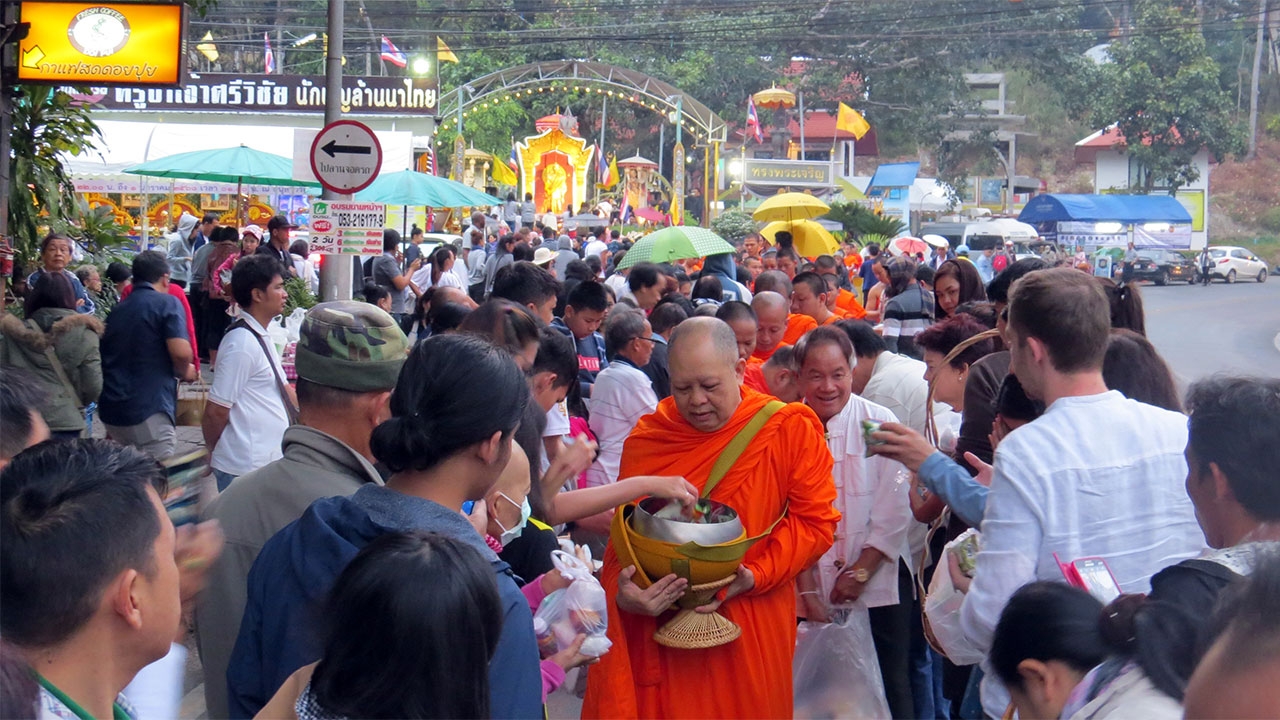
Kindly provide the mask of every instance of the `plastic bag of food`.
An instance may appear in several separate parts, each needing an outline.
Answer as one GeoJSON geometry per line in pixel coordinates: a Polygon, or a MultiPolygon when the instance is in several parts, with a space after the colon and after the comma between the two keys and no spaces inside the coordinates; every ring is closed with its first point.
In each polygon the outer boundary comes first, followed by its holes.
{"type": "Polygon", "coordinates": [[[867,609],[859,602],[853,609],[837,611],[831,623],[801,622],[797,630],[797,644],[793,664],[794,717],[813,720],[831,718],[886,718],[890,715],[870,627],[867,609]]]}
{"type": "Polygon", "coordinates": [[[962,570],[969,574],[975,562],[980,543],[980,534],[970,528],[946,545],[931,582],[923,607],[927,630],[926,636],[935,649],[942,653],[956,665],[967,665],[980,662],[985,656],[973,650],[965,639],[960,623],[960,610],[965,596],[953,585],[948,566],[947,554],[956,554],[962,570]]]}
{"type": "Polygon", "coordinates": [[[584,656],[599,657],[609,650],[611,643],[606,637],[607,625],[607,604],[605,591],[593,574],[589,565],[580,558],[562,551],[554,551],[551,559],[557,571],[572,581],[570,585],[547,596],[538,608],[534,618],[545,622],[555,640],[556,646],[561,649],[570,647],[580,633],[587,636],[580,651],[584,656]]]}

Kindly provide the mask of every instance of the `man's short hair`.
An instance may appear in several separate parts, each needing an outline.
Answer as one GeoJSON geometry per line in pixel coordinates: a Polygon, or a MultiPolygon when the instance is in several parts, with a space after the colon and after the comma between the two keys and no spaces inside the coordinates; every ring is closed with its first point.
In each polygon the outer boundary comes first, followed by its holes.
{"type": "Polygon", "coordinates": [[[559,293],[560,285],[553,275],[545,269],[526,261],[519,261],[505,267],[496,274],[490,297],[505,299],[523,306],[542,304],[559,293]]]}
{"type": "Polygon", "coordinates": [[[879,255],[881,250],[879,244],[875,243],[869,243],[866,247],[867,252],[869,257],[875,257],[879,255]]]}
{"type": "Polygon", "coordinates": [[[164,253],[154,250],[147,250],[135,256],[132,262],[132,277],[134,283],[155,283],[171,272],[167,258],[164,253]]]}
{"type": "Polygon", "coordinates": [[[1039,257],[1032,257],[1015,261],[998,274],[987,286],[987,299],[993,302],[1004,303],[1009,303],[1009,291],[1014,282],[1032,272],[1048,268],[1049,264],[1039,257]]]}
{"type": "Polygon", "coordinates": [[[854,348],[848,335],[838,328],[829,326],[820,326],[803,336],[794,347],[794,367],[802,367],[809,354],[819,347],[826,345],[835,346],[848,361],[851,367],[856,364],[854,348]]]}
{"type": "Polygon", "coordinates": [[[568,336],[552,328],[542,327],[539,333],[539,346],[535,360],[530,370],[531,376],[543,372],[551,372],[557,375],[553,387],[564,387],[576,382],[579,368],[575,344],[568,336]]]}
{"type": "Polygon", "coordinates": [[[664,282],[663,273],[657,264],[646,262],[641,262],[633,265],[627,279],[629,288],[633,292],[659,284],[664,282]]]}
{"type": "Polygon", "coordinates": [[[384,252],[394,252],[399,248],[401,241],[401,237],[399,232],[390,228],[383,229],[383,248],[384,252]]]}
{"type": "Polygon", "coordinates": [[[603,332],[605,343],[606,356],[611,362],[627,344],[637,337],[643,337],[645,317],[642,312],[631,310],[615,310],[611,312],[604,325],[603,332]]]}
{"type": "Polygon", "coordinates": [[[202,224],[217,223],[220,216],[215,212],[212,211],[204,213],[202,220],[202,224]]]}
{"type": "Polygon", "coordinates": [[[105,586],[124,570],[135,569],[148,577],[157,570],[153,562],[154,544],[162,528],[147,487],[164,496],[167,474],[155,459],[134,448],[99,439],[79,439],[63,442],[45,443],[19,455],[0,473],[0,602],[5,610],[0,617],[0,632],[9,641],[27,649],[55,646],[80,631],[96,612],[105,586]]]}
{"type": "Polygon", "coordinates": [[[888,350],[881,335],[876,333],[872,325],[862,320],[850,319],[837,322],[836,326],[843,330],[849,337],[853,345],[855,354],[858,358],[873,359],[888,350]]]}
{"type": "Polygon", "coordinates": [[[715,313],[715,317],[729,323],[737,321],[746,321],[754,325],[758,322],[756,314],[749,304],[739,301],[727,301],[718,308],[715,313]]]}
{"type": "Polygon", "coordinates": [[[785,298],[789,298],[793,291],[793,284],[782,271],[770,270],[761,273],[755,281],[753,292],[757,294],[768,291],[776,292],[785,298]]]}
{"type": "Polygon", "coordinates": [[[831,255],[824,254],[815,258],[814,265],[821,274],[829,274],[832,272],[838,272],[839,262],[831,255]]]}
{"type": "Polygon", "coordinates": [[[0,459],[11,459],[26,448],[34,430],[33,414],[48,399],[43,383],[32,373],[19,367],[9,366],[0,375],[0,459]]]}
{"type": "Polygon", "coordinates": [[[1280,465],[1280,379],[1218,376],[1197,382],[1189,388],[1186,404],[1188,415],[1188,445],[1201,469],[1207,469],[1210,463],[1216,464],[1225,476],[1235,498],[1250,515],[1263,522],[1280,521],[1280,482],[1276,481],[1276,470],[1280,465]]]}
{"type": "Polygon", "coordinates": [[[789,345],[779,345],[764,364],[764,366],[787,369],[793,371],[797,370],[794,347],[789,345]]]}
{"type": "Polygon", "coordinates": [[[577,312],[585,311],[604,312],[609,308],[608,296],[603,284],[595,281],[581,281],[568,294],[566,300],[566,306],[571,307],[577,312]]]}
{"type": "Polygon", "coordinates": [[[793,279],[792,284],[793,288],[798,285],[803,284],[807,286],[814,297],[828,293],[828,288],[822,277],[815,272],[809,271],[798,273],[793,279]]]}
{"type": "Polygon", "coordinates": [[[1014,283],[1010,291],[1009,326],[1023,343],[1028,338],[1035,338],[1045,345],[1051,364],[1060,373],[1070,373],[1101,369],[1110,333],[1110,308],[1106,297],[1092,277],[1072,268],[1054,268],[1028,274],[1014,283]]]}
{"type": "Polygon", "coordinates": [[[82,265],[76,268],[75,273],[76,277],[80,280],[81,284],[87,286],[91,279],[94,273],[98,272],[97,266],[91,265],[82,265]]]}
{"type": "Polygon", "coordinates": [[[256,254],[242,258],[233,267],[231,284],[233,297],[240,306],[247,310],[253,305],[253,290],[267,290],[276,277],[284,277],[282,263],[273,256],[256,254]]]}
{"type": "Polygon", "coordinates": [[[689,317],[691,313],[680,303],[673,301],[667,302],[665,297],[653,310],[649,316],[652,332],[664,335],[681,322],[689,317]]]}

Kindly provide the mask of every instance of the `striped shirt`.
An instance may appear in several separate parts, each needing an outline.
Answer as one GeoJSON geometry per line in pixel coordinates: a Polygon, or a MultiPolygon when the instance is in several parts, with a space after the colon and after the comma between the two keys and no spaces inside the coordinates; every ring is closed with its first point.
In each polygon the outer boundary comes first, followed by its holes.
{"type": "Polygon", "coordinates": [[[887,348],[891,351],[918,359],[923,359],[923,353],[915,344],[914,337],[934,323],[934,295],[914,282],[902,292],[890,298],[884,306],[883,317],[883,337],[887,348]]]}

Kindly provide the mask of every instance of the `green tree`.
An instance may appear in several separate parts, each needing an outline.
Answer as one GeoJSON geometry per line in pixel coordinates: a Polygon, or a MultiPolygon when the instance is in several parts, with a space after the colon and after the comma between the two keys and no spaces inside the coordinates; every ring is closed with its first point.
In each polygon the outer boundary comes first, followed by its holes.
{"type": "Polygon", "coordinates": [[[1171,192],[1199,178],[1191,158],[1204,147],[1220,158],[1243,151],[1243,133],[1232,117],[1234,101],[1221,85],[1218,65],[1207,52],[1205,40],[1190,11],[1169,0],[1137,0],[1134,29],[1126,40],[1112,44],[1109,53],[1113,61],[1102,67],[1092,119],[1097,128],[1114,124],[1125,139],[1128,155],[1145,169],[1142,185],[1133,189],[1147,194],[1157,187],[1167,187],[1171,192]]]}
{"type": "Polygon", "coordinates": [[[63,162],[63,154],[78,155],[86,150],[100,134],[87,106],[74,101],[70,95],[59,90],[36,86],[19,86],[19,95],[14,99],[13,130],[11,135],[9,225],[18,259],[28,263],[34,259],[42,235],[49,230],[66,231],[80,218],[80,209],[75,198],[72,180],[63,162]]]}

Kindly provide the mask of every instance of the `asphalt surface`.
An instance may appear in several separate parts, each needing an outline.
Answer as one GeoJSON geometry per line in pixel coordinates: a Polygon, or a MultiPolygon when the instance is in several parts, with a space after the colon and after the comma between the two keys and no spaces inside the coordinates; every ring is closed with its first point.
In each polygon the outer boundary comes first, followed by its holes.
{"type": "Polygon", "coordinates": [[[1207,287],[1175,283],[1162,288],[1145,283],[1141,286],[1148,337],[1169,364],[1182,390],[1196,380],[1216,373],[1243,374],[1268,377],[1280,377],[1280,281],[1273,277],[1261,285],[1251,280],[1229,285],[1218,280],[1207,287]]]}

